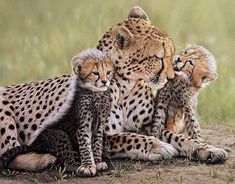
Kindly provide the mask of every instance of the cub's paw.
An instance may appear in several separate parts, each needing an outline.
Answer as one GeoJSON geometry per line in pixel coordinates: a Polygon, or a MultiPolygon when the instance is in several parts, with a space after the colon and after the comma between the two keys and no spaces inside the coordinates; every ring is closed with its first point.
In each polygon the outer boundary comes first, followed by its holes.
{"type": "Polygon", "coordinates": [[[178,151],[171,145],[167,143],[163,142],[159,140],[157,140],[154,142],[149,154],[149,160],[163,160],[172,158],[174,156],[178,155],[178,151]]]}
{"type": "Polygon", "coordinates": [[[224,149],[220,148],[215,148],[217,147],[206,145],[208,146],[206,146],[202,148],[197,149],[193,154],[193,158],[194,158],[207,163],[210,164],[222,163],[228,159],[229,155],[224,149]]]}
{"type": "Polygon", "coordinates": [[[96,165],[94,164],[90,165],[83,165],[79,166],[76,172],[79,176],[89,177],[91,176],[95,176],[96,172],[96,165]]]}
{"type": "Polygon", "coordinates": [[[97,172],[98,171],[103,171],[108,169],[108,166],[106,162],[98,162],[96,165],[97,172]]]}

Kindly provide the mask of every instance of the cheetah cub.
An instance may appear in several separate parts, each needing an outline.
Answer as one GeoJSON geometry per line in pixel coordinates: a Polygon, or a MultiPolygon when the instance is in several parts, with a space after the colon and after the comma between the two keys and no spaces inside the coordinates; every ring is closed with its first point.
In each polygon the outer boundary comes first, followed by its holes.
{"type": "Polygon", "coordinates": [[[164,88],[158,90],[155,105],[154,121],[152,127],[151,134],[159,138],[163,129],[167,129],[172,131],[176,133],[183,133],[192,138],[201,140],[199,123],[196,116],[197,98],[199,93],[199,89],[204,87],[212,81],[216,80],[217,76],[216,69],[216,62],[212,54],[208,50],[201,46],[197,45],[190,45],[178,56],[174,62],[175,78],[167,83],[164,88]]]}
{"type": "Polygon", "coordinates": [[[110,113],[110,105],[111,101],[109,92],[107,91],[113,75],[113,64],[109,57],[105,55],[100,51],[96,49],[88,49],[72,59],[72,66],[76,80],[76,91],[71,106],[62,118],[51,124],[39,134],[31,144],[18,146],[11,149],[5,152],[0,159],[0,167],[5,168],[17,155],[31,152],[42,153],[50,153],[58,158],[59,161],[66,166],[67,171],[76,171],[79,176],[94,176],[97,170],[104,170],[108,168],[107,164],[102,161],[103,137],[103,126],[107,119],[110,113]],[[78,167],[77,158],[79,158],[81,163],[78,167]]]}

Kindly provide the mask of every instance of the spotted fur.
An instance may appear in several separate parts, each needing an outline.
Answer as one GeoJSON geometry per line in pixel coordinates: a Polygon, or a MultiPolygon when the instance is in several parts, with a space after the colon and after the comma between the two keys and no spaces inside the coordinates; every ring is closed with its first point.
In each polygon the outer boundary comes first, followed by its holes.
{"type": "Polygon", "coordinates": [[[198,141],[187,139],[182,140],[176,144],[168,141],[171,137],[177,140],[181,140],[181,135],[170,131],[166,132],[162,131],[161,140],[147,136],[144,138],[137,133],[149,134],[153,119],[155,103],[157,99],[153,96],[152,88],[156,89],[161,89],[166,83],[168,79],[174,78],[173,63],[174,50],[174,45],[170,37],[151,24],[145,12],[140,7],[135,7],[130,10],[128,19],[118,24],[105,33],[102,39],[100,40],[97,48],[111,55],[115,66],[116,72],[110,88],[112,98],[110,119],[105,126],[105,149],[113,156],[129,157],[147,160],[168,158],[180,154],[192,158],[193,156],[202,161],[211,160],[211,162],[223,161],[228,158],[223,156],[225,152],[223,149],[213,149],[205,146],[198,141]],[[200,149],[204,151],[203,157],[193,153],[200,149]],[[212,157],[207,159],[208,155],[212,157]],[[132,140],[139,141],[136,143],[132,140]],[[126,132],[133,132],[132,134],[126,132]]]}
{"type": "MultiPolygon", "coordinates": [[[[164,135],[169,137],[165,140],[173,145],[180,151],[184,140],[183,135],[179,138],[172,133],[183,134],[190,139],[195,139],[197,145],[199,140],[201,142],[200,128],[197,116],[197,99],[200,89],[217,78],[216,67],[216,62],[212,54],[208,50],[201,46],[197,45],[191,45],[186,48],[176,59],[174,63],[174,67],[176,75],[174,79],[168,82],[162,89],[158,90],[155,105],[155,112],[153,118],[153,123],[151,129],[151,134],[161,139],[164,135]]],[[[211,152],[205,152],[209,145],[201,143],[200,152],[204,152],[204,155],[199,158],[208,162],[217,162],[226,160],[228,156],[227,152],[222,149],[214,148],[216,151],[216,156],[210,157],[211,152]]],[[[190,155],[192,150],[185,155],[190,155]]],[[[213,150],[213,146],[209,147],[213,150]]],[[[199,152],[196,156],[200,155],[199,152]]]]}
{"type": "MultiPolygon", "coordinates": [[[[179,148],[173,143],[170,144],[166,143],[168,138],[173,136],[177,140],[182,136],[169,131],[162,134],[162,141],[155,137],[137,134],[145,127],[150,127],[154,111],[155,98],[152,92],[152,87],[160,89],[165,85],[168,79],[174,78],[174,72],[172,64],[175,50],[173,42],[168,35],[151,24],[145,12],[140,7],[135,7],[130,10],[128,19],[118,24],[107,31],[99,42],[97,48],[107,54],[110,55],[115,67],[115,72],[114,79],[110,82],[111,110],[110,115],[105,123],[104,147],[113,156],[124,156],[134,158],[149,160],[169,158],[177,154],[176,149],[180,150],[182,155],[186,152],[186,156],[191,157],[195,150],[203,148],[201,144],[190,140],[179,142],[183,145],[179,148]],[[192,152],[187,151],[192,149],[192,152]]],[[[68,89],[70,83],[65,81],[73,79],[61,77],[63,78],[52,79],[51,85],[45,93],[38,95],[36,104],[44,103],[43,98],[38,99],[41,95],[50,96],[53,94],[52,103],[46,110],[42,109],[42,113],[47,113],[51,108],[54,103],[54,109],[58,108],[59,104],[55,98],[62,100],[60,91],[68,89]]],[[[22,159],[15,159],[12,166],[15,168],[28,164],[27,156],[22,159]]],[[[46,162],[41,162],[42,159],[37,158],[37,162],[32,162],[31,168],[35,169],[44,167],[46,162]]],[[[18,115],[19,119],[24,114],[26,120],[28,112],[27,105],[22,103],[21,108],[25,107],[18,115]]],[[[30,92],[30,85],[26,85],[22,91],[20,89],[20,95],[24,95],[24,91],[30,95],[35,93],[30,92]]],[[[25,140],[31,141],[32,129],[25,134],[25,140]],[[30,138],[27,137],[30,132],[30,138]]],[[[12,88],[4,89],[9,94],[17,89],[16,86],[12,88]]],[[[34,108],[40,108],[44,106],[39,105],[35,105],[32,110],[37,113],[34,108]]],[[[215,149],[212,152],[212,159],[218,153],[215,149]]],[[[25,132],[24,128],[24,124],[20,123],[21,131],[25,132]]],[[[38,87],[45,88],[43,83],[39,82],[38,87]]],[[[11,136],[13,132],[9,129],[7,134],[11,136]]],[[[14,125],[13,117],[12,119],[7,120],[14,125]]],[[[38,121],[34,115],[32,121],[38,121]]],[[[210,150],[208,147],[204,153],[208,153],[210,150]]],[[[15,146],[20,145],[16,140],[15,146]]],[[[39,93],[35,87],[36,94],[39,93]]],[[[51,101],[47,99],[47,104],[51,101]]],[[[40,118],[45,118],[46,114],[40,118]]],[[[50,159],[48,154],[46,158],[50,159]]],[[[68,94],[68,90],[64,95],[68,94]]],[[[14,143],[13,139],[11,145],[14,143]]]]}
{"type": "MultiPolygon", "coordinates": [[[[78,175],[93,176],[96,172],[96,163],[99,169],[107,169],[107,164],[102,162],[103,136],[103,126],[110,112],[110,97],[109,92],[106,92],[109,86],[113,71],[113,65],[111,60],[100,51],[95,49],[85,51],[78,56],[73,58],[72,63],[74,75],[68,75],[43,81],[38,85],[35,83],[26,84],[28,90],[28,94],[32,95],[33,99],[28,98],[28,109],[24,110],[20,103],[24,101],[24,93],[18,91],[23,89],[17,86],[7,87],[3,95],[6,98],[11,99],[10,95],[13,89],[19,96],[13,96],[20,99],[19,106],[11,101],[3,100],[2,103],[5,108],[3,109],[6,116],[12,117],[12,124],[5,123],[9,129],[19,132],[19,135],[15,134],[8,135],[5,140],[5,144],[3,148],[7,147],[7,151],[2,155],[1,160],[3,167],[7,166],[17,155],[34,151],[38,153],[50,153],[57,157],[70,170],[75,170],[77,164],[74,157],[74,151],[78,152],[81,164],[77,169],[78,175]],[[39,106],[37,106],[34,113],[35,117],[22,115],[20,118],[18,112],[13,110],[16,109],[26,112],[31,110],[36,99],[39,101],[39,106]],[[63,85],[59,93],[53,100],[48,97],[53,96],[55,89],[50,93],[54,83],[58,85],[63,85]],[[36,86],[42,89],[41,93],[34,95],[37,91],[36,86]],[[33,121],[25,121],[25,117],[32,118],[33,121]],[[47,112],[41,109],[47,109],[47,103],[49,103],[47,112]],[[18,143],[17,136],[19,136],[20,143],[18,143]],[[5,110],[9,106],[10,111],[5,110]],[[9,150],[11,145],[14,149],[9,150]],[[16,123],[16,127],[13,127],[14,123],[16,123]],[[51,88],[42,88],[47,86],[51,88]],[[30,133],[26,134],[28,130],[30,133]],[[41,99],[43,95],[44,99],[41,99]],[[19,146],[21,143],[23,146],[19,146]]],[[[4,135],[8,132],[2,131],[1,134],[4,135]]]]}

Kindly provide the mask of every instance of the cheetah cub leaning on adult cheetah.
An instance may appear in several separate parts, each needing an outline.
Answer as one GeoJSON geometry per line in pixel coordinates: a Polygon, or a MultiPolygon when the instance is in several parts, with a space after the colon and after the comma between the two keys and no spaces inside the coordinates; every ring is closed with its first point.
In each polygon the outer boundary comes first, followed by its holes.
{"type": "Polygon", "coordinates": [[[157,95],[156,107],[154,117],[154,122],[152,128],[152,134],[158,137],[160,136],[163,129],[167,129],[172,131],[175,133],[185,133],[192,138],[196,139],[200,139],[200,132],[199,123],[196,116],[197,97],[199,92],[199,89],[204,87],[210,82],[217,78],[216,67],[216,62],[212,54],[208,50],[201,46],[197,45],[190,45],[178,56],[176,58],[174,62],[175,78],[167,83],[162,89],[158,90],[157,95]]]}
{"type": "MultiPolygon", "coordinates": [[[[153,118],[153,123],[151,129],[151,134],[161,138],[162,133],[170,135],[165,141],[174,145],[175,147],[180,149],[182,146],[179,140],[183,141],[186,139],[193,139],[193,141],[203,145],[201,146],[212,151],[206,158],[206,163],[214,163],[221,159],[217,159],[213,154],[218,148],[209,145],[203,142],[200,135],[200,128],[196,112],[199,90],[207,85],[211,82],[217,79],[217,73],[216,71],[217,67],[215,58],[208,50],[201,46],[197,45],[190,45],[178,56],[176,58],[174,62],[175,78],[167,83],[162,89],[158,90],[155,105],[155,112],[153,118]],[[174,133],[179,134],[186,134],[186,138],[183,136],[178,137],[174,136],[174,133]]],[[[192,159],[205,158],[206,152],[199,148],[193,151],[192,155],[192,159]]],[[[224,152],[222,160],[224,161],[228,159],[228,153],[224,152]]]]}
{"type": "Polygon", "coordinates": [[[204,87],[217,78],[216,68],[216,62],[212,54],[208,50],[201,46],[197,45],[190,45],[178,56],[176,58],[174,62],[175,78],[167,83],[164,88],[160,89],[157,93],[157,98],[155,111],[154,118],[154,122],[152,128],[152,134],[158,137],[160,136],[163,129],[167,129],[175,133],[186,133],[186,135],[194,139],[201,139],[199,123],[196,116],[197,98],[199,93],[199,89],[204,87]]]}
{"type": "Polygon", "coordinates": [[[103,137],[103,126],[110,113],[110,104],[111,102],[109,93],[107,90],[113,75],[113,65],[111,60],[99,50],[95,49],[88,49],[72,59],[72,66],[76,80],[76,92],[71,106],[68,110],[65,116],[61,118],[42,131],[31,144],[19,146],[13,148],[5,152],[0,159],[0,167],[4,168],[8,166],[10,163],[17,155],[31,152],[42,153],[50,153],[58,158],[59,161],[66,167],[68,171],[76,171],[79,176],[93,176],[96,174],[96,170],[104,170],[108,168],[107,164],[102,161],[103,137]],[[77,158],[79,158],[81,165],[76,162],[77,158]]]}

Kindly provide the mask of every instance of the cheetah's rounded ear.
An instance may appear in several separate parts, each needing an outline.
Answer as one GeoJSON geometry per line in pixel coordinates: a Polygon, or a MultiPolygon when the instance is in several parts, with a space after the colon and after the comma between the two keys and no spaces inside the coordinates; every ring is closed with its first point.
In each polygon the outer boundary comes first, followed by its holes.
{"type": "Polygon", "coordinates": [[[204,86],[208,84],[208,83],[213,81],[217,79],[218,75],[217,73],[210,73],[198,71],[194,71],[192,79],[193,84],[195,87],[199,87],[199,88],[204,86]]]}
{"type": "Polygon", "coordinates": [[[73,72],[75,73],[73,74],[78,74],[79,73],[81,69],[81,65],[83,61],[79,56],[74,56],[72,59],[71,63],[73,72]]]}
{"type": "Polygon", "coordinates": [[[217,79],[218,78],[218,74],[216,73],[211,73],[202,77],[202,82],[205,83],[213,81],[217,79]]]}
{"type": "Polygon", "coordinates": [[[116,40],[117,46],[121,49],[123,49],[128,48],[132,41],[134,36],[133,35],[125,26],[116,26],[112,28],[111,33],[112,37],[116,40]]]}
{"type": "Polygon", "coordinates": [[[128,15],[128,19],[133,18],[138,18],[143,19],[149,23],[150,23],[150,21],[147,15],[143,9],[137,6],[136,6],[132,8],[131,8],[128,15]]]}

